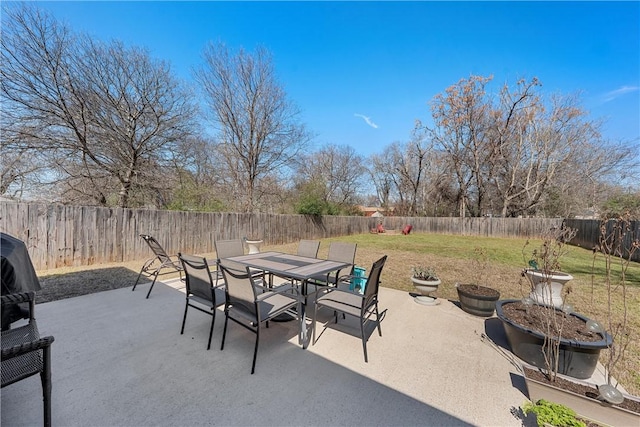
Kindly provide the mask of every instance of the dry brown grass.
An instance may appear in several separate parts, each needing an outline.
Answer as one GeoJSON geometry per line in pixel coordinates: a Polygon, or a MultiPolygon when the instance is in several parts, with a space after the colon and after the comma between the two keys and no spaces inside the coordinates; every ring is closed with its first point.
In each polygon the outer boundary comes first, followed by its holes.
{"type": "MultiPolygon", "coordinates": [[[[525,239],[487,239],[468,237],[422,235],[388,236],[369,235],[351,236],[338,239],[323,239],[318,257],[326,257],[330,240],[354,241],[358,243],[356,264],[368,269],[375,260],[385,254],[389,257],[382,275],[382,286],[412,292],[413,287],[409,278],[412,266],[419,264],[434,266],[443,282],[437,292],[438,297],[458,301],[455,283],[469,283],[476,277],[477,267],[472,261],[474,247],[488,247],[490,256],[485,283],[501,292],[501,298],[521,298],[529,292],[528,283],[520,274],[523,267],[521,249],[524,245],[525,239]],[[459,243],[468,239],[466,246],[459,243]]],[[[137,260],[125,263],[80,267],[70,267],[38,272],[43,288],[38,297],[38,303],[132,285],[144,260],[137,260]]],[[[632,285],[627,287],[628,318],[632,340],[628,348],[625,360],[614,371],[614,375],[630,393],[640,396],[640,266],[633,265],[632,285]]],[[[590,275],[589,254],[582,254],[585,250],[575,248],[574,253],[579,256],[577,260],[572,260],[570,272],[575,276],[571,286],[570,300],[578,312],[606,323],[607,291],[600,283],[592,291],[590,275]]],[[[263,250],[276,250],[295,254],[297,243],[276,246],[263,246],[263,250]]],[[[619,299],[613,302],[619,313],[621,307],[619,299]]],[[[145,284],[140,290],[145,293],[148,288],[145,284]]],[[[203,255],[215,258],[213,253],[203,255]]],[[[619,296],[619,289],[615,295],[619,296]]]]}

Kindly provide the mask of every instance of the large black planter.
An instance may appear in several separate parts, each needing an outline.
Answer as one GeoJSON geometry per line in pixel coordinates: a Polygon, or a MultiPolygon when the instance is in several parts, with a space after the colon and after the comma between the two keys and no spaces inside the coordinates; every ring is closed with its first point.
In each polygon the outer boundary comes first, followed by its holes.
{"type": "Polygon", "coordinates": [[[458,284],[456,287],[461,308],[466,312],[477,316],[486,317],[491,317],[495,310],[495,304],[500,296],[499,292],[490,288],[479,286],[493,295],[485,295],[473,292],[473,286],[458,284]]]}
{"type": "MultiPolygon", "coordinates": [[[[560,344],[558,373],[581,379],[586,379],[591,377],[596,368],[600,351],[612,345],[612,337],[607,332],[599,334],[603,339],[594,342],[574,341],[562,339],[560,344]]],[[[544,335],[536,331],[530,330],[516,323],[505,317],[502,307],[507,304],[520,301],[519,300],[501,300],[496,302],[496,315],[502,321],[509,344],[513,353],[521,359],[532,365],[541,368],[546,368],[542,347],[544,340],[544,335]]],[[[576,313],[570,314],[586,322],[588,318],[576,313]]]]}

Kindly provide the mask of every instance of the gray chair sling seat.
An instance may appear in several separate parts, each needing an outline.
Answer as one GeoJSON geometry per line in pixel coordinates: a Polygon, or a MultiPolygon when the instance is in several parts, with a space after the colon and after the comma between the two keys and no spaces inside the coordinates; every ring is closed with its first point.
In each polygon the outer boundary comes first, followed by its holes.
{"type": "Polygon", "coordinates": [[[228,268],[222,263],[221,268],[226,285],[225,320],[221,349],[223,351],[227,332],[228,321],[231,320],[256,334],[251,374],[254,374],[260,337],[260,330],[263,323],[268,327],[268,322],[282,313],[287,313],[297,318],[300,311],[301,300],[297,294],[292,294],[292,289],[286,288],[274,290],[258,284],[247,266],[243,273],[228,268]]]}
{"type": "Polygon", "coordinates": [[[308,281],[308,283],[316,286],[336,286],[340,277],[348,275],[352,275],[355,265],[355,259],[357,244],[346,242],[332,242],[330,245],[327,257],[328,260],[349,263],[350,265],[339,270],[323,275],[312,276],[308,281]]]}
{"type": "Polygon", "coordinates": [[[50,346],[54,340],[53,336],[40,337],[34,314],[35,304],[35,292],[27,292],[2,296],[1,301],[2,309],[11,304],[29,303],[29,321],[25,325],[3,331],[1,335],[1,387],[4,387],[34,375],[40,374],[43,392],[44,418],[44,426],[51,426],[51,367],[50,346]]]}
{"type": "Polygon", "coordinates": [[[375,321],[379,335],[382,336],[380,324],[380,315],[378,307],[378,293],[381,273],[387,258],[386,255],[373,263],[370,274],[369,274],[363,295],[350,291],[332,287],[324,288],[319,291],[316,295],[315,305],[313,317],[313,342],[315,345],[316,339],[316,322],[317,312],[322,308],[327,308],[334,311],[334,317],[336,324],[338,321],[338,313],[349,315],[358,318],[365,362],[368,362],[368,357],[366,344],[369,336],[366,330],[367,324],[371,321],[375,321]],[[375,315],[375,319],[371,318],[375,315]]]}
{"type": "Polygon", "coordinates": [[[297,255],[312,258],[316,258],[319,250],[320,245],[320,241],[316,240],[300,240],[297,251],[297,255]]]}

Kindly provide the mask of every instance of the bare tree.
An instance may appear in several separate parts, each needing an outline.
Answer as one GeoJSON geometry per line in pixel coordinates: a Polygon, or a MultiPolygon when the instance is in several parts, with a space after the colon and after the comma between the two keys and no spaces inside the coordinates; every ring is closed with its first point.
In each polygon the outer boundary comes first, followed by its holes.
{"type": "Polygon", "coordinates": [[[595,183],[620,170],[622,165],[629,165],[635,157],[627,144],[614,145],[602,140],[600,133],[601,123],[589,119],[587,114],[580,106],[577,96],[551,95],[547,102],[538,92],[541,83],[535,78],[530,80],[520,79],[514,89],[504,84],[496,100],[487,92],[486,87],[491,78],[472,76],[446,89],[445,93],[437,95],[432,103],[432,113],[435,126],[430,130],[434,141],[442,150],[448,163],[449,172],[457,186],[457,199],[460,217],[467,215],[466,207],[470,207],[472,216],[495,210],[503,216],[534,214],[541,209],[542,203],[549,203],[554,197],[563,200],[564,206],[555,203],[555,214],[571,215],[579,205],[569,203],[578,189],[596,188],[595,183]]]}
{"type": "Polygon", "coordinates": [[[3,132],[0,138],[0,151],[2,155],[0,158],[0,194],[19,200],[27,193],[32,194],[36,194],[41,180],[40,174],[46,173],[47,167],[46,159],[29,149],[20,144],[18,144],[16,140],[18,136],[10,130],[9,126],[2,125],[3,132]]]}
{"type": "Polygon", "coordinates": [[[7,106],[7,116],[2,119],[3,128],[18,136],[13,143],[41,153],[48,153],[51,165],[62,177],[62,194],[69,200],[92,201],[101,205],[116,204],[122,207],[130,207],[132,194],[153,193],[163,177],[163,168],[170,157],[175,142],[188,136],[195,110],[188,101],[187,95],[172,76],[168,64],[151,59],[146,51],[138,48],[128,48],[117,42],[102,43],[72,34],[68,28],[34,7],[26,6],[5,11],[2,42],[1,93],[3,104],[7,106]]]}
{"type": "Polygon", "coordinates": [[[356,153],[352,147],[345,146],[328,145],[315,152],[301,156],[298,162],[297,172],[299,181],[318,183],[322,188],[322,197],[325,203],[332,203],[343,206],[354,204],[361,187],[365,170],[362,157],[356,153]]]}
{"type": "Polygon", "coordinates": [[[375,187],[377,203],[381,206],[387,208],[391,205],[391,199],[394,182],[393,177],[392,165],[388,161],[386,155],[384,154],[374,154],[370,156],[368,172],[375,187]]]}
{"type": "Polygon", "coordinates": [[[428,212],[438,212],[429,209],[439,197],[435,189],[447,187],[443,182],[443,166],[438,155],[419,122],[418,122],[411,141],[404,143],[396,142],[386,147],[383,154],[372,156],[371,161],[370,173],[372,177],[381,202],[394,205],[396,215],[424,215],[428,212]]]}
{"type": "Polygon", "coordinates": [[[431,104],[432,114],[435,126],[431,131],[431,138],[448,157],[450,172],[457,185],[457,201],[459,209],[459,216],[463,217],[467,215],[467,209],[471,208],[471,216],[481,215],[485,195],[487,189],[485,184],[489,173],[487,167],[490,163],[491,150],[489,144],[488,132],[491,112],[489,106],[486,102],[486,94],[485,87],[492,77],[472,76],[468,79],[461,79],[458,83],[447,88],[444,94],[439,94],[435,96],[431,104]]]}
{"type": "Polygon", "coordinates": [[[224,167],[229,178],[228,190],[241,204],[238,210],[250,212],[256,209],[264,193],[260,191],[260,181],[289,169],[292,162],[307,145],[310,137],[298,119],[299,111],[287,98],[283,87],[277,82],[271,57],[267,50],[259,48],[252,54],[240,49],[235,55],[223,44],[209,44],[204,52],[205,65],[196,71],[196,79],[202,87],[207,99],[217,131],[218,151],[224,161],[224,167]]]}

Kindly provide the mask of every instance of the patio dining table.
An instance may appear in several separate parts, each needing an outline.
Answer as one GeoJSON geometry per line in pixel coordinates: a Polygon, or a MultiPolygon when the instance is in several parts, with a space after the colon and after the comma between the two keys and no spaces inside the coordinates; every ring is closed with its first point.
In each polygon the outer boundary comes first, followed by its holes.
{"type": "Polygon", "coordinates": [[[299,341],[302,347],[306,349],[309,343],[309,335],[306,320],[306,309],[308,293],[308,288],[307,283],[313,276],[324,275],[339,270],[350,265],[344,262],[313,258],[279,252],[271,251],[224,258],[221,262],[227,261],[255,269],[261,270],[282,278],[291,279],[293,284],[299,287],[303,299],[301,304],[300,323],[299,341]]]}

